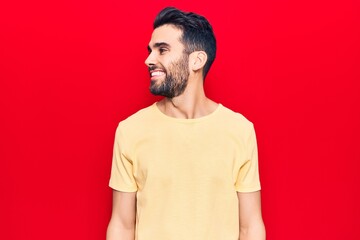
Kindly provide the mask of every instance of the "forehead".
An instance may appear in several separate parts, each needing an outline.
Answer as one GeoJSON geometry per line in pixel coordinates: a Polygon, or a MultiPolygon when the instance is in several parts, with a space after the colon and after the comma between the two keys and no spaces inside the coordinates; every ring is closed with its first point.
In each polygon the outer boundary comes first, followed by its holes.
{"type": "Polygon", "coordinates": [[[152,34],[151,39],[148,46],[152,47],[157,43],[166,43],[173,47],[180,45],[182,46],[182,43],[180,41],[182,34],[182,30],[179,29],[172,25],[167,24],[159,27],[155,29],[154,30],[152,34]]]}

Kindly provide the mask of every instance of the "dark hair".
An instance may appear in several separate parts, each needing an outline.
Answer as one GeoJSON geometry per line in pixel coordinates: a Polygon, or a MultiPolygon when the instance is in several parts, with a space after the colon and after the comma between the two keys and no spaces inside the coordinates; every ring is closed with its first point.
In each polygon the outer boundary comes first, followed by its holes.
{"type": "Polygon", "coordinates": [[[167,7],[160,11],[155,20],[153,26],[154,29],[166,24],[171,24],[183,31],[180,41],[184,44],[186,53],[191,53],[195,51],[205,51],[207,55],[207,61],[204,66],[203,70],[203,74],[204,78],[205,78],[215,58],[216,54],[216,40],[211,26],[207,19],[204,17],[195,13],[189,12],[184,12],[173,7],[167,7]]]}

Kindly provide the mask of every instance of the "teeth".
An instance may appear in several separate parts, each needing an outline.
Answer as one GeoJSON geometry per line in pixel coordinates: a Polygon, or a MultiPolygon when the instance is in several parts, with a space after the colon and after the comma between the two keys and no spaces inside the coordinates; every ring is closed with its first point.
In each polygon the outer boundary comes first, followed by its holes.
{"type": "Polygon", "coordinates": [[[163,72],[157,71],[156,72],[152,72],[151,75],[152,76],[160,76],[164,74],[163,72]]]}

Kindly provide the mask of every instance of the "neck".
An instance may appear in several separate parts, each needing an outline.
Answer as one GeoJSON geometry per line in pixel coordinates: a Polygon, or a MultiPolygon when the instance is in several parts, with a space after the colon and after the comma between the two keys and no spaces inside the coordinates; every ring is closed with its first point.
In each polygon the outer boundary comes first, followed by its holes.
{"type": "Polygon", "coordinates": [[[175,118],[190,119],[202,117],[207,115],[213,112],[217,108],[218,104],[206,97],[203,86],[203,80],[201,79],[196,81],[189,79],[188,85],[185,90],[182,94],[176,97],[172,98],[165,98],[160,101],[157,105],[162,112],[167,115],[175,118]]]}

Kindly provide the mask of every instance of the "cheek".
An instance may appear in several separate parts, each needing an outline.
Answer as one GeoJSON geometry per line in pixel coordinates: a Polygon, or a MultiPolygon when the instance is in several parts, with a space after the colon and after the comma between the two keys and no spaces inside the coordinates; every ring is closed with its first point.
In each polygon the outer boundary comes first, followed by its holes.
{"type": "Polygon", "coordinates": [[[166,73],[169,72],[173,71],[174,67],[174,64],[171,62],[166,62],[168,63],[163,63],[162,67],[164,68],[166,73]]]}
{"type": "Polygon", "coordinates": [[[159,67],[160,67],[164,69],[168,69],[171,64],[168,60],[159,59],[158,66],[159,67]]]}

